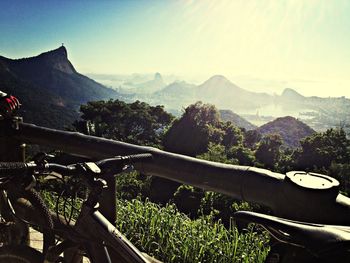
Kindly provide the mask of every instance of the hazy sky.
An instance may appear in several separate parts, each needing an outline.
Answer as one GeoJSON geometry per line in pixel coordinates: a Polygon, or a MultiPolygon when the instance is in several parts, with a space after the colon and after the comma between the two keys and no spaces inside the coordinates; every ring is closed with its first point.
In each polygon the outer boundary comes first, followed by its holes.
{"type": "Polygon", "coordinates": [[[68,50],[69,58],[78,70],[83,73],[133,73],[160,72],[164,74],[174,74],[189,79],[204,80],[215,74],[221,74],[245,88],[261,91],[279,92],[286,87],[292,87],[306,95],[337,96],[344,95],[350,98],[350,0],[272,0],[259,0],[165,1],[89,1],[28,1],[0,0],[0,55],[12,58],[28,57],[60,46],[63,41],[68,50]]]}

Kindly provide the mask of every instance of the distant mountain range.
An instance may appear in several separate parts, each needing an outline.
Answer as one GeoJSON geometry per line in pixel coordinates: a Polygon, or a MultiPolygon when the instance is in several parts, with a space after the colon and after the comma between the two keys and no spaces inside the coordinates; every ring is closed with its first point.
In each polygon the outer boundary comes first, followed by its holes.
{"type": "Polygon", "coordinates": [[[61,128],[68,123],[72,123],[78,116],[78,109],[80,105],[89,101],[106,99],[118,97],[118,93],[114,90],[106,87],[83,75],[78,73],[68,59],[66,48],[63,46],[57,49],[43,53],[35,57],[19,59],[11,59],[0,56],[0,89],[6,92],[16,95],[24,105],[22,114],[27,122],[31,122],[52,127],[61,128]]]}
{"type": "Polygon", "coordinates": [[[159,91],[160,90],[166,86],[166,85],[160,73],[155,73],[154,78],[151,80],[146,81],[139,83],[134,83],[130,81],[124,82],[122,86],[117,89],[119,93],[131,93],[148,94],[159,91]]]}
{"type": "Polygon", "coordinates": [[[194,85],[183,81],[179,81],[172,83],[153,93],[139,93],[129,94],[129,99],[134,100],[138,99],[156,105],[164,105],[167,110],[175,114],[180,115],[183,108],[199,100],[208,103],[214,104],[217,108],[230,110],[242,116],[248,121],[259,126],[273,120],[278,117],[288,116],[292,116],[303,121],[315,130],[322,131],[329,128],[342,126],[349,130],[350,120],[350,100],[344,97],[336,98],[305,97],[294,90],[289,88],[284,90],[281,95],[273,95],[265,93],[260,93],[248,91],[239,87],[221,75],[216,75],[199,85],[194,85]]]}
{"type": "MultiPolygon", "coordinates": [[[[292,116],[304,122],[317,131],[321,131],[331,127],[342,126],[349,131],[350,117],[350,100],[344,97],[334,98],[305,97],[292,89],[285,89],[281,95],[273,95],[248,91],[236,85],[221,75],[215,75],[198,86],[184,81],[174,81],[167,85],[160,73],[155,73],[154,77],[147,79],[145,75],[133,75],[127,79],[121,75],[116,76],[110,83],[119,83],[117,87],[109,88],[77,72],[68,58],[66,47],[62,47],[43,53],[35,57],[19,59],[11,59],[0,56],[0,90],[17,95],[24,105],[22,113],[26,121],[47,126],[60,128],[78,118],[78,109],[81,104],[94,100],[113,99],[119,99],[129,102],[137,100],[144,101],[154,105],[164,105],[166,110],[179,116],[185,107],[199,100],[214,104],[218,109],[222,109],[221,113],[222,119],[229,120],[246,129],[254,129],[255,125],[260,126],[279,117],[292,116]]],[[[95,75],[106,81],[112,76],[106,75],[95,75]]],[[[173,76],[168,76],[167,80],[176,78],[173,76]]]]}

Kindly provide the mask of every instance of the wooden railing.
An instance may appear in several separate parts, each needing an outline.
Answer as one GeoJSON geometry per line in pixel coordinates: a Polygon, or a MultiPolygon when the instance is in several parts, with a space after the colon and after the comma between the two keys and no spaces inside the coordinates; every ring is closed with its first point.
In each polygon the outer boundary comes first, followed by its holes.
{"type": "MultiPolygon", "coordinates": [[[[272,172],[268,170],[245,166],[230,165],[206,161],[149,147],[140,146],[112,140],[86,135],[80,133],[57,130],[41,127],[15,120],[11,123],[5,122],[0,124],[2,133],[1,141],[3,142],[0,158],[16,160],[22,156],[23,143],[49,146],[73,154],[97,159],[120,155],[139,153],[149,153],[153,154],[153,160],[136,165],[136,169],[147,175],[157,176],[204,189],[214,191],[228,195],[238,199],[262,204],[271,208],[276,215],[292,219],[313,222],[335,224],[350,225],[350,199],[338,193],[337,188],[327,189],[307,189],[296,185],[283,174],[272,172]]],[[[101,205],[105,214],[110,220],[115,221],[115,184],[113,180],[108,182],[109,189],[105,196],[101,205]]]]}

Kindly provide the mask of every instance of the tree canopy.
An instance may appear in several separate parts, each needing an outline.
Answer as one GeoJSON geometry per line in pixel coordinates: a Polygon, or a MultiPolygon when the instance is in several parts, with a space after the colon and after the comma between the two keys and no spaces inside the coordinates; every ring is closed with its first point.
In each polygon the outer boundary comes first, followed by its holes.
{"type": "Polygon", "coordinates": [[[316,133],[308,137],[301,141],[301,148],[295,152],[294,157],[296,165],[299,169],[310,169],[314,168],[319,169],[327,169],[331,166],[332,162],[339,163],[349,163],[350,157],[350,153],[349,149],[350,143],[346,136],[346,132],[342,129],[330,129],[326,131],[321,133],[316,133]]]}
{"type": "Polygon", "coordinates": [[[219,112],[215,106],[210,104],[204,104],[201,102],[197,102],[191,105],[186,108],[183,114],[179,119],[175,120],[171,128],[169,129],[164,138],[164,146],[166,150],[184,154],[194,156],[207,152],[210,143],[215,144],[221,144],[228,148],[242,143],[243,139],[243,135],[240,129],[229,122],[221,122],[219,112]]]}
{"type": "Polygon", "coordinates": [[[117,100],[111,100],[107,101],[99,101],[89,102],[79,108],[82,114],[81,119],[73,124],[78,131],[92,135],[118,140],[136,144],[159,146],[164,132],[171,123],[174,117],[165,111],[163,106],[151,106],[146,103],[138,101],[131,103],[127,103],[117,100]]]}

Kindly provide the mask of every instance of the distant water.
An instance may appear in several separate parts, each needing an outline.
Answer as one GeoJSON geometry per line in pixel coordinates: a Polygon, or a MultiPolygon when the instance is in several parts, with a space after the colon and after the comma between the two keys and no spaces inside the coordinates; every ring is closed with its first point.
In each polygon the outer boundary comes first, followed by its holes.
{"type": "Polygon", "coordinates": [[[249,121],[256,125],[260,126],[278,117],[291,116],[298,119],[303,120],[307,120],[313,118],[313,117],[304,113],[311,113],[316,111],[305,108],[292,108],[294,107],[286,108],[279,104],[271,104],[255,109],[249,110],[245,110],[237,113],[245,117],[249,121]]]}
{"type": "Polygon", "coordinates": [[[300,114],[303,113],[310,112],[316,112],[316,111],[306,108],[297,108],[291,107],[286,108],[279,104],[271,104],[259,108],[255,110],[250,110],[243,113],[250,114],[257,114],[261,116],[270,116],[274,117],[291,116],[297,118],[305,118],[304,114],[300,114]]]}

